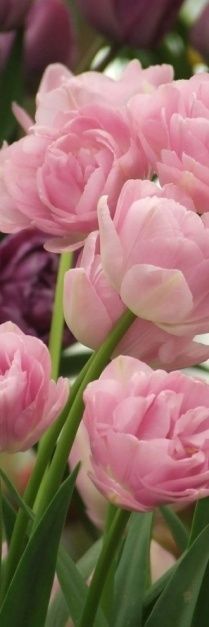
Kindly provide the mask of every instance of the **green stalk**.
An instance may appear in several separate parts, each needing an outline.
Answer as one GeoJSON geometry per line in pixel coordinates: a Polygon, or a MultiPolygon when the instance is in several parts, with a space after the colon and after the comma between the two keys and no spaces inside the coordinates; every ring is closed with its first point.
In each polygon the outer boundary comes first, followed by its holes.
{"type": "Polygon", "coordinates": [[[61,254],[60,258],[56,284],[55,295],[52,318],[49,341],[49,350],[51,355],[52,367],[51,376],[56,380],[58,376],[59,370],[60,358],[62,345],[62,341],[64,322],[63,305],[62,307],[63,299],[63,290],[64,276],[66,271],[70,268],[72,261],[72,253],[70,252],[61,254]]]}
{"type": "Polygon", "coordinates": [[[105,583],[118,548],[120,541],[128,520],[130,513],[124,510],[118,510],[114,518],[108,534],[106,537],[104,544],[95,569],[91,584],[89,588],[86,601],[79,625],[78,627],[93,627],[97,610],[105,583]]]}
{"type": "Polygon", "coordinates": [[[116,346],[132,323],[136,316],[128,310],[121,317],[114,327],[101,347],[95,353],[86,374],[83,379],[68,416],[58,441],[56,450],[49,469],[47,479],[45,485],[45,491],[39,504],[36,514],[35,524],[37,523],[58,488],[63,476],[71,448],[82,417],[84,407],[83,400],[83,393],[88,383],[99,377],[102,371],[107,364],[116,346]]]}

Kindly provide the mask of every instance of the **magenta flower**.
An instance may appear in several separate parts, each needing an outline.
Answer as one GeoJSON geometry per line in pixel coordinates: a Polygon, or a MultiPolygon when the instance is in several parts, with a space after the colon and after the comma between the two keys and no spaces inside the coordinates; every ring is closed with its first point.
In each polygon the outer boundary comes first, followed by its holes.
{"type": "Polygon", "coordinates": [[[26,335],[13,323],[10,322],[0,325],[0,375],[1,379],[0,390],[0,451],[9,452],[23,451],[31,447],[41,436],[52,423],[57,419],[67,400],[69,392],[69,381],[60,377],[56,383],[50,377],[51,364],[48,349],[39,339],[26,335]]]}
{"type": "Polygon", "coordinates": [[[159,83],[172,79],[172,72],[169,66],[158,67],[143,71],[139,63],[136,61],[129,64],[119,81],[115,81],[99,73],[88,72],[75,77],[63,66],[57,65],[47,68],[37,96],[36,124],[31,128],[28,136],[7,147],[3,147],[0,153],[1,170],[0,185],[0,227],[3,232],[13,232],[31,226],[35,226],[46,234],[48,249],[58,251],[69,247],[72,243],[77,246],[81,244],[89,232],[97,227],[97,202],[102,193],[108,194],[110,210],[114,212],[118,196],[125,181],[130,178],[140,178],[149,174],[150,168],[134,129],[131,124],[127,106],[132,95],[150,89],[154,91],[159,83]]]}
{"type": "Polygon", "coordinates": [[[127,509],[139,511],[148,511],[164,503],[181,502],[189,502],[209,495],[209,388],[207,384],[190,378],[178,372],[167,373],[163,371],[153,371],[146,365],[132,358],[120,356],[107,366],[98,380],[88,384],[84,394],[85,407],[84,420],[89,436],[93,467],[92,478],[95,484],[110,501],[127,509]]]}
{"type": "Polygon", "coordinates": [[[121,43],[127,43],[133,46],[145,48],[155,46],[162,39],[163,35],[171,29],[174,23],[183,0],[155,0],[150,4],[145,0],[103,0],[101,4],[94,0],[77,0],[81,12],[94,27],[112,39],[121,43]]]}

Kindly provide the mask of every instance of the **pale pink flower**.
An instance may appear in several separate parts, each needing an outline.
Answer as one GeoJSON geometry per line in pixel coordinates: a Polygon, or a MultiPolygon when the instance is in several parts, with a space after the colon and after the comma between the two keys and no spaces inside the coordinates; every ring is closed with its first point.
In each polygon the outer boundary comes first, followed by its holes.
{"type": "Polygon", "coordinates": [[[69,458],[69,463],[71,468],[75,467],[80,461],[81,463],[76,482],[76,486],[86,507],[87,515],[98,528],[103,528],[107,509],[107,502],[106,500],[91,481],[89,474],[92,470],[91,457],[88,434],[85,425],[82,421],[77,432],[69,458]]]}
{"type": "Polygon", "coordinates": [[[6,451],[10,452],[23,451],[31,447],[58,417],[67,400],[69,391],[69,384],[67,379],[59,378],[56,384],[50,377],[51,365],[48,349],[42,341],[37,338],[24,334],[17,326],[9,322],[0,325],[0,451],[6,451]]]}
{"type": "Polygon", "coordinates": [[[169,85],[164,85],[157,90],[153,99],[148,94],[142,98],[138,96],[133,97],[129,105],[130,114],[147,157],[150,161],[162,184],[173,183],[186,192],[191,198],[194,204],[194,208],[199,214],[209,210],[209,190],[208,173],[209,151],[209,73],[200,73],[187,80],[178,80],[169,85]]]}
{"type": "MultiPolygon", "coordinates": [[[[99,248],[98,231],[89,235],[75,268],[70,270],[65,274],[64,287],[64,313],[66,322],[77,340],[93,349],[98,348],[126,308],[119,295],[109,281],[103,270],[99,248]]],[[[188,366],[206,360],[209,356],[209,347],[197,342],[193,341],[194,333],[186,336],[177,337],[158,327],[150,321],[141,318],[137,318],[119,343],[114,354],[127,354],[141,359],[154,367],[162,367],[168,370],[188,366]]],[[[156,193],[157,189],[154,184],[148,182],[143,184],[143,189],[146,188],[146,193],[150,192],[156,193]]]]}
{"type": "Polygon", "coordinates": [[[97,72],[88,72],[75,77],[64,66],[57,64],[48,67],[44,75],[37,97],[36,124],[29,129],[29,119],[17,109],[19,119],[28,130],[28,136],[17,141],[10,146],[4,146],[0,153],[1,174],[0,179],[0,227],[3,232],[13,232],[31,226],[40,229],[46,236],[51,238],[46,245],[48,249],[59,251],[73,245],[80,245],[88,234],[97,227],[97,201],[102,194],[107,194],[112,214],[114,212],[118,196],[125,181],[130,178],[143,178],[150,175],[150,164],[146,158],[128,110],[128,103],[134,94],[139,93],[154,92],[160,82],[167,82],[172,79],[172,69],[168,66],[161,66],[142,70],[138,61],[132,61],[126,68],[120,80],[115,81],[97,72]]]}
{"type": "Polygon", "coordinates": [[[190,502],[209,495],[209,386],[204,382],[190,378],[178,372],[167,373],[163,371],[154,371],[146,365],[132,358],[120,356],[114,360],[107,366],[98,380],[89,384],[84,393],[84,401],[85,405],[84,420],[89,436],[92,458],[92,479],[99,490],[112,502],[127,509],[139,511],[149,511],[163,503],[190,502]]]}
{"type": "Polygon", "coordinates": [[[118,292],[124,304],[139,317],[154,323],[161,328],[172,334],[180,336],[186,335],[190,336],[209,331],[209,230],[200,217],[172,198],[166,198],[165,190],[156,190],[156,195],[147,196],[147,182],[129,181],[124,187],[119,198],[114,218],[112,221],[105,198],[100,201],[99,214],[101,259],[103,268],[114,289],[118,292]]]}

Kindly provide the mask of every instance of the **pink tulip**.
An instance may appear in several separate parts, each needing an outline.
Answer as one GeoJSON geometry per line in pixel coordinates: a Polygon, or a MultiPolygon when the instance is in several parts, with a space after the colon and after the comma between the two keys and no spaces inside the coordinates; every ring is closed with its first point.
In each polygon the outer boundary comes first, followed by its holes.
{"type": "Polygon", "coordinates": [[[199,380],[194,380],[178,372],[167,373],[163,371],[153,371],[146,365],[132,358],[120,356],[107,366],[98,380],[89,384],[84,393],[85,410],[84,420],[89,436],[93,466],[92,479],[98,489],[112,502],[127,509],[139,511],[149,511],[163,503],[190,502],[209,495],[209,385],[199,380]]]}
{"type": "Polygon", "coordinates": [[[99,73],[88,72],[75,77],[63,66],[55,65],[47,68],[37,96],[36,124],[30,129],[28,136],[7,147],[3,147],[0,153],[1,174],[0,181],[0,227],[3,232],[13,232],[29,226],[35,226],[51,238],[47,243],[47,249],[58,251],[68,248],[73,244],[79,246],[88,233],[97,227],[97,203],[101,194],[108,194],[110,209],[114,212],[118,196],[125,181],[130,178],[142,178],[151,171],[131,122],[127,107],[129,101],[133,94],[149,90],[153,91],[160,82],[171,80],[172,74],[169,66],[158,67],[143,71],[138,61],[133,61],[128,66],[119,81],[115,81],[99,73]]]}
{"type": "Polygon", "coordinates": [[[205,73],[200,73],[187,80],[174,81],[171,85],[164,85],[157,90],[154,99],[147,94],[143,99],[139,96],[134,96],[129,104],[129,108],[132,119],[146,155],[159,177],[161,184],[173,183],[190,196],[195,210],[200,213],[209,211],[209,184],[208,180],[209,144],[209,75],[205,73]]]}
{"type": "Polygon", "coordinates": [[[59,378],[57,383],[50,379],[51,364],[48,349],[39,339],[25,334],[13,323],[8,322],[0,325],[0,371],[1,375],[0,406],[0,451],[9,452],[23,451],[31,447],[58,417],[67,400],[69,389],[68,379],[59,378]]]}
{"type": "MultiPolygon", "coordinates": [[[[114,218],[112,219],[105,199],[101,200],[99,210],[101,260],[104,271],[113,287],[118,293],[123,303],[139,317],[154,323],[164,330],[177,336],[192,335],[209,332],[209,230],[200,217],[172,198],[166,198],[167,190],[156,189],[155,195],[147,195],[147,182],[129,181],[124,187],[119,198],[114,218]]],[[[173,195],[176,188],[172,187],[173,195]]]]}
{"type": "Polygon", "coordinates": [[[89,474],[92,470],[91,457],[88,434],[85,426],[82,421],[77,432],[75,440],[71,451],[69,461],[71,469],[78,463],[81,462],[81,466],[77,478],[76,485],[79,492],[86,507],[87,514],[94,524],[99,528],[103,528],[105,520],[107,508],[107,502],[91,481],[89,474]]]}
{"type": "MultiPolygon", "coordinates": [[[[98,236],[97,232],[88,235],[83,251],[78,260],[76,268],[70,270],[65,274],[64,291],[64,313],[67,324],[77,340],[93,349],[97,348],[103,341],[118,319],[125,310],[125,306],[116,290],[111,285],[102,267],[98,236]]],[[[155,325],[150,321],[138,317],[118,345],[115,354],[127,354],[141,359],[154,367],[163,367],[169,370],[175,368],[185,367],[206,360],[209,356],[209,347],[193,341],[194,333],[177,337],[155,325]]],[[[153,184],[149,182],[143,182],[143,189],[148,193],[155,192],[160,194],[160,190],[153,184]]],[[[136,183],[136,187],[141,185],[136,183]]]]}

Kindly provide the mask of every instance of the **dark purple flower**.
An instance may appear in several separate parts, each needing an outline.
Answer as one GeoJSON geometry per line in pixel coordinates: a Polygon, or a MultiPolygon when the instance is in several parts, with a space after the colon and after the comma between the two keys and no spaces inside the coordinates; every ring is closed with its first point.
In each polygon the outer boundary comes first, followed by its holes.
{"type": "MultiPolygon", "coordinates": [[[[20,231],[18,234],[6,236],[0,243],[0,324],[9,320],[15,323],[25,332],[37,336],[42,339],[47,343],[49,334],[54,296],[54,292],[58,263],[58,256],[52,253],[45,251],[43,247],[43,237],[35,231],[20,231]]],[[[65,338],[68,344],[70,343],[70,334],[65,338]]]]}
{"type": "Polygon", "coordinates": [[[28,10],[33,0],[0,0],[0,31],[6,31],[10,30],[15,29],[23,25],[24,20],[28,10]]]}
{"type": "MultiPolygon", "coordinates": [[[[71,13],[69,8],[64,0],[34,0],[28,13],[25,23],[25,29],[23,45],[23,60],[26,83],[31,86],[36,90],[38,83],[44,70],[48,64],[56,62],[62,63],[68,66],[72,66],[74,62],[76,48],[74,27],[71,13]]],[[[9,56],[15,36],[15,32],[0,33],[0,71],[4,68],[9,56]]],[[[15,0],[18,4],[19,0],[15,0]]]]}
{"type": "Polygon", "coordinates": [[[120,43],[127,43],[133,46],[145,48],[150,48],[157,44],[170,29],[175,22],[179,9],[184,0],[103,0],[100,2],[97,0],[76,0],[79,8],[90,24],[110,38],[120,43]]]}
{"type": "Polygon", "coordinates": [[[201,54],[207,59],[209,58],[209,4],[207,4],[200,15],[198,19],[193,26],[190,31],[190,41],[193,47],[201,54]]]}

